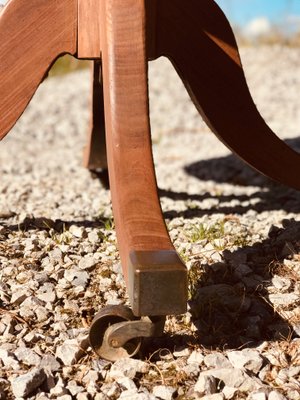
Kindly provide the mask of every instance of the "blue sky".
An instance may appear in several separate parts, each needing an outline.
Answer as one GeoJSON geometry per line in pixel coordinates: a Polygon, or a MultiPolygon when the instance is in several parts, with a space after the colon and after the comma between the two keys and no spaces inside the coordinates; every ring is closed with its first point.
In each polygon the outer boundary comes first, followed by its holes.
{"type": "MultiPolygon", "coordinates": [[[[300,0],[215,0],[221,7],[232,22],[242,25],[257,17],[266,17],[273,22],[279,22],[283,16],[292,15],[296,15],[300,16],[300,0]]],[[[6,0],[0,0],[0,4],[8,1],[6,0]]]]}
{"type": "Polygon", "coordinates": [[[238,23],[239,25],[243,25],[258,17],[266,17],[271,21],[277,23],[281,23],[282,19],[285,19],[289,16],[300,16],[300,0],[215,0],[223,10],[232,23],[238,23]]]}

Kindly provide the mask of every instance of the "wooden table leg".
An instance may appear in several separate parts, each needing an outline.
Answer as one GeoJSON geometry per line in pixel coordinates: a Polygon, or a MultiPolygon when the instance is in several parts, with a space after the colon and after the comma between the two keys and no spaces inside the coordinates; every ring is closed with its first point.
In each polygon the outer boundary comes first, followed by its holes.
{"type": "Polygon", "coordinates": [[[104,92],[108,163],[112,201],[118,243],[124,274],[134,314],[139,316],[144,315],[156,315],[179,314],[185,312],[187,299],[187,273],[185,267],[175,251],[169,237],[162,214],[158,196],[151,149],[148,98],[145,35],[145,13],[143,0],[102,0],[101,38],[104,92]]]}
{"type": "Polygon", "coordinates": [[[97,60],[92,62],[91,74],[92,74],[91,106],[90,123],[88,134],[88,140],[84,155],[84,166],[90,170],[107,169],[106,143],[105,136],[104,104],[102,80],[101,61],[97,60]]]}
{"type": "Polygon", "coordinates": [[[0,79],[1,85],[0,108],[0,140],[4,137],[16,122],[24,110],[55,59],[63,53],[75,54],[77,49],[77,0],[66,0],[62,1],[50,0],[10,0],[0,14],[0,79]]]}
{"type": "Polygon", "coordinates": [[[213,132],[230,148],[249,164],[264,174],[287,185],[300,189],[300,177],[298,172],[300,164],[300,155],[278,138],[267,125],[259,113],[251,97],[244,75],[235,39],[229,23],[221,10],[213,0],[179,0],[146,0],[150,20],[148,25],[155,26],[154,38],[151,43],[156,45],[150,47],[150,58],[155,58],[165,54],[170,59],[185,85],[198,110],[213,132]],[[153,10],[156,6],[156,21],[153,25],[153,10]]]}

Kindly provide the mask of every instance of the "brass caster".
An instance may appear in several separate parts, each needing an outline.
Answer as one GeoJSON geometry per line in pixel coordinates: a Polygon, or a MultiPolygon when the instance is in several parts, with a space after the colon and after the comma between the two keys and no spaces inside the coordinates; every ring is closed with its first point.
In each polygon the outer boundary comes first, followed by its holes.
{"type": "Polygon", "coordinates": [[[106,307],[96,314],[91,326],[89,334],[90,343],[93,349],[99,357],[111,361],[115,361],[121,358],[129,358],[137,355],[141,347],[143,337],[152,337],[161,335],[164,327],[165,317],[153,317],[155,318],[144,317],[137,319],[133,314],[130,308],[121,305],[111,306],[106,307]]]}

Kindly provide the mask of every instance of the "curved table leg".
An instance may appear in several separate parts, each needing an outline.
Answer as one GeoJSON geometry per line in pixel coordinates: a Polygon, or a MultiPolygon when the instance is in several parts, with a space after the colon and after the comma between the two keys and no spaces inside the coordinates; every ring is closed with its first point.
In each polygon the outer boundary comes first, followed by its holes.
{"type": "Polygon", "coordinates": [[[54,0],[10,0],[0,14],[0,38],[6,38],[0,41],[0,80],[1,84],[0,107],[0,140],[4,137],[12,127],[23,112],[40,83],[56,58],[63,53],[75,54],[77,49],[77,0],[58,1],[54,0]]]}
{"type": "Polygon", "coordinates": [[[84,166],[90,170],[103,169],[107,169],[106,143],[105,136],[104,106],[102,79],[101,61],[92,61],[92,91],[90,124],[88,134],[88,141],[84,155],[84,166]]]}
{"type": "Polygon", "coordinates": [[[125,278],[134,314],[138,316],[145,315],[156,315],[179,314],[186,311],[187,291],[187,276],[186,269],[173,247],[168,234],[162,214],[158,196],[152,156],[149,119],[147,77],[145,46],[145,17],[143,0],[103,0],[102,7],[101,36],[107,149],[111,194],[119,249],[125,278]]]}
{"type": "Polygon", "coordinates": [[[289,147],[275,135],[265,122],[259,113],[251,97],[244,75],[235,39],[229,23],[221,10],[213,0],[189,0],[188,4],[183,0],[147,0],[149,19],[146,24],[153,27],[149,58],[155,58],[165,54],[170,59],[178,72],[197,108],[206,122],[217,136],[231,149],[249,164],[265,175],[300,190],[300,155],[289,147]],[[156,7],[156,20],[153,24],[153,11],[156,7]]]}

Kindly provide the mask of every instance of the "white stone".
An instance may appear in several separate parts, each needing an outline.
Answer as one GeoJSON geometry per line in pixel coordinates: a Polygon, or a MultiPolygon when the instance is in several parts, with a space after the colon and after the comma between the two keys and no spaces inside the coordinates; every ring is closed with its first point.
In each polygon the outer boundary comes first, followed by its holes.
{"type": "Polygon", "coordinates": [[[17,358],[18,360],[23,362],[25,364],[32,366],[38,366],[36,365],[40,364],[41,358],[35,351],[29,348],[23,347],[19,347],[21,348],[17,348],[14,354],[17,358]]]}
{"type": "Polygon", "coordinates": [[[222,391],[223,395],[224,394],[225,399],[229,400],[233,398],[238,390],[237,388],[227,387],[229,386],[224,386],[223,390],[222,391]]]}
{"type": "Polygon", "coordinates": [[[286,397],[277,391],[274,390],[270,392],[268,396],[268,400],[286,400],[286,397]]]}
{"type": "MultiPolygon", "coordinates": [[[[134,400],[153,400],[152,396],[145,393],[139,393],[135,390],[124,390],[119,397],[119,399],[134,400]]],[[[157,398],[155,397],[154,397],[155,400],[157,398]]]]}
{"type": "Polygon", "coordinates": [[[98,372],[94,370],[91,370],[83,377],[82,382],[85,383],[94,382],[95,384],[99,378],[99,372],[98,372]]]}
{"type": "Polygon", "coordinates": [[[217,392],[217,382],[214,376],[206,375],[204,375],[200,373],[199,377],[196,383],[194,390],[199,393],[203,395],[206,394],[213,394],[217,392]]]}
{"type": "Polygon", "coordinates": [[[12,379],[11,385],[12,389],[13,392],[16,397],[25,397],[27,396],[40,386],[44,381],[46,379],[46,375],[43,369],[39,368],[34,368],[34,369],[27,373],[18,377],[12,379]]]}
{"type": "Polygon", "coordinates": [[[87,255],[89,256],[86,256],[79,261],[78,267],[82,270],[89,270],[93,268],[97,262],[93,257],[94,256],[87,255]]]}
{"type": "Polygon", "coordinates": [[[231,368],[232,366],[230,362],[224,354],[217,352],[218,353],[213,353],[209,354],[204,357],[204,361],[205,365],[209,368],[218,368],[216,369],[223,368],[231,368]]]}
{"type": "Polygon", "coordinates": [[[113,364],[108,374],[111,379],[115,380],[123,377],[127,377],[131,379],[135,377],[137,373],[147,373],[149,370],[149,366],[150,365],[145,362],[139,360],[131,359],[124,358],[117,361],[113,364]]]}
{"type": "Polygon", "coordinates": [[[188,347],[182,347],[184,348],[179,348],[174,350],[173,352],[173,356],[178,357],[188,357],[190,355],[190,351],[188,347]]]}
{"type": "Polygon", "coordinates": [[[158,386],[154,386],[152,391],[153,395],[163,400],[171,400],[173,399],[176,392],[176,388],[170,386],[160,385],[158,386]]]}
{"type": "Polygon", "coordinates": [[[290,288],[292,283],[290,279],[286,278],[276,275],[274,275],[272,279],[272,283],[275,287],[276,288],[281,290],[286,291],[290,288]]]}
{"type": "Polygon", "coordinates": [[[81,238],[85,235],[86,231],[85,233],[85,229],[84,227],[80,227],[76,225],[71,225],[69,229],[69,232],[74,236],[77,238],[81,238]]]}
{"type": "Polygon", "coordinates": [[[90,400],[90,397],[88,393],[86,392],[80,392],[82,393],[78,393],[76,397],[76,400],[90,400]]]}
{"type": "Polygon", "coordinates": [[[81,386],[79,386],[75,380],[70,380],[67,385],[67,388],[69,392],[70,392],[72,396],[76,396],[79,393],[84,392],[84,388],[81,386]]]}
{"type": "Polygon", "coordinates": [[[58,371],[61,367],[60,363],[57,361],[55,357],[49,354],[48,354],[44,356],[43,357],[41,361],[40,366],[46,370],[54,371],[58,371]]]}
{"type": "Polygon", "coordinates": [[[224,396],[223,393],[214,393],[216,394],[206,395],[201,397],[201,400],[224,400],[224,396]]]}
{"type": "Polygon", "coordinates": [[[4,349],[0,349],[0,360],[4,365],[6,367],[11,368],[15,370],[18,370],[20,367],[19,363],[12,353],[9,351],[4,349]]]}
{"type": "Polygon", "coordinates": [[[137,390],[137,388],[133,380],[127,377],[123,377],[125,378],[120,378],[116,380],[116,383],[123,387],[127,390],[137,390]]]}
{"type": "Polygon", "coordinates": [[[249,376],[247,373],[236,368],[223,368],[219,369],[211,369],[207,371],[202,372],[203,375],[211,375],[220,380],[224,382],[225,385],[230,387],[239,389],[240,391],[245,392],[254,391],[260,389],[263,385],[260,380],[249,376]]]}
{"type": "Polygon", "coordinates": [[[250,393],[250,394],[247,399],[248,400],[267,400],[267,397],[266,393],[262,392],[257,392],[255,393],[250,393]]]}
{"type": "Polygon", "coordinates": [[[68,391],[65,386],[66,386],[65,383],[60,376],[59,376],[58,380],[54,388],[50,389],[50,394],[52,398],[56,398],[60,396],[62,396],[68,394],[68,391]]]}
{"type": "Polygon", "coordinates": [[[230,351],[226,354],[233,367],[238,368],[245,368],[250,371],[255,373],[255,374],[259,372],[262,367],[263,363],[263,359],[260,355],[258,351],[253,349],[244,349],[240,351],[230,351]]]}
{"type": "Polygon", "coordinates": [[[268,296],[271,303],[275,305],[273,306],[283,306],[285,307],[290,306],[297,303],[300,299],[300,297],[298,294],[292,293],[278,293],[276,294],[269,294],[269,296],[268,296]]]}
{"type": "Polygon", "coordinates": [[[65,341],[62,345],[57,347],[56,354],[55,353],[56,358],[60,359],[63,363],[66,366],[74,364],[83,356],[84,352],[83,350],[76,339],[70,339],[65,341]]]}

